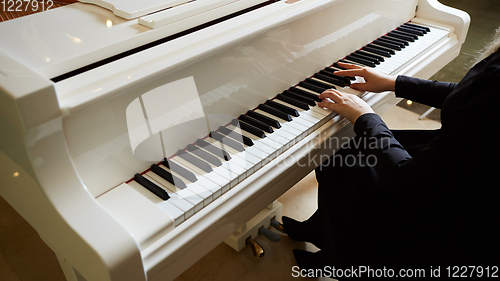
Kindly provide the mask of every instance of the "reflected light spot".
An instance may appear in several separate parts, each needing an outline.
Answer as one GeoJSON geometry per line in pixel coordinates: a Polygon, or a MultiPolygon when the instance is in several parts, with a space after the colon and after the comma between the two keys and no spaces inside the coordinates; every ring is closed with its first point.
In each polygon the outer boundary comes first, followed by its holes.
{"type": "Polygon", "coordinates": [[[14,174],[13,172],[13,177],[18,177],[19,176],[19,172],[15,172],[14,174]]]}
{"type": "Polygon", "coordinates": [[[98,92],[98,91],[102,90],[102,88],[98,88],[94,90],[93,89],[92,93],[98,92]]]}
{"type": "Polygon", "coordinates": [[[73,44],[79,44],[83,41],[80,38],[74,37],[66,33],[66,35],[70,40],[73,44]]]}
{"type": "Polygon", "coordinates": [[[108,27],[112,27],[113,23],[111,20],[107,20],[106,22],[106,26],[108,27]]]}
{"type": "Polygon", "coordinates": [[[412,101],[411,100],[407,100],[407,105],[411,105],[412,103],[412,101]]]}
{"type": "Polygon", "coordinates": [[[50,62],[52,60],[48,57],[46,57],[45,60],[46,62],[50,62]]]}

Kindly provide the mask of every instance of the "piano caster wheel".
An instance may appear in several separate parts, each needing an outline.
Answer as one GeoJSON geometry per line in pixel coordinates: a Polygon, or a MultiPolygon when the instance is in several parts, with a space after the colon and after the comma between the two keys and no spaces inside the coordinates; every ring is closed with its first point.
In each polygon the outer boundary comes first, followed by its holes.
{"type": "Polygon", "coordinates": [[[263,235],[264,236],[269,240],[272,242],[276,242],[280,241],[280,235],[264,227],[263,227],[259,229],[259,235],[263,235]]]}
{"type": "Polygon", "coordinates": [[[256,242],[250,237],[246,240],[247,242],[247,246],[248,244],[251,248],[254,256],[260,258],[264,256],[265,252],[263,248],[256,242]]]}
{"type": "Polygon", "coordinates": [[[274,228],[283,233],[286,234],[286,232],[283,227],[283,225],[274,218],[271,220],[271,224],[274,228]]]}

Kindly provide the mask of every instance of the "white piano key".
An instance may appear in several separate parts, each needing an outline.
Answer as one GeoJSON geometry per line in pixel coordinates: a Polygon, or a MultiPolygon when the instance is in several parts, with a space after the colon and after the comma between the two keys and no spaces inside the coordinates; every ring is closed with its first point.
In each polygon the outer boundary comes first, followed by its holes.
{"type": "MultiPolygon", "coordinates": [[[[161,187],[167,190],[167,192],[171,198],[169,199],[175,198],[172,203],[177,206],[176,200],[186,201],[181,203],[185,206],[189,206],[184,202],[190,203],[194,208],[194,213],[196,213],[203,208],[203,199],[193,193],[188,189],[182,189],[178,188],[151,171],[149,171],[142,176],[147,178],[161,187]]],[[[183,209],[182,207],[179,208],[183,209]]]]}
{"type": "Polygon", "coordinates": [[[145,198],[149,200],[173,218],[175,226],[179,225],[181,223],[185,220],[184,212],[176,206],[167,200],[165,201],[160,198],[148,190],[138,183],[134,181],[129,181],[128,185],[132,187],[137,191],[145,198]]]}
{"type": "MultiPolygon", "coordinates": [[[[143,176],[152,182],[161,187],[167,190],[167,192],[170,197],[167,201],[168,201],[177,207],[182,211],[184,212],[184,215],[186,219],[194,215],[195,211],[194,205],[184,199],[179,197],[175,192],[168,192],[168,190],[161,185],[148,175],[144,174],[143,176]]],[[[157,195],[152,194],[155,196],[157,195]]]]}
{"type": "Polygon", "coordinates": [[[171,170],[161,164],[160,163],[159,167],[166,170],[167,171],[181,179],[186,185],[187,186],[186,188],[201,198],[202,198],[205,206],[212,202],[215,198],[214,197],[214,191],[203,186],[203,181],[207,181],[204,177],[199,177],[197,181],[193,183],[181,176],[181,175],[177,174],[171,170]]]}
{"type": "Polygon", "coordinates": [[[197,177],[202,175],[206,178],[210,180],[219,186],[220,186],[222,194],[226,192],[230,189],[230,182],[229,180],[222,177],[216,173],[207,173],[195,166],[181,158],[177,156],[171,158],[173,161],[181,165],[187,169],[191,171],[197,175],[197,177]]]}

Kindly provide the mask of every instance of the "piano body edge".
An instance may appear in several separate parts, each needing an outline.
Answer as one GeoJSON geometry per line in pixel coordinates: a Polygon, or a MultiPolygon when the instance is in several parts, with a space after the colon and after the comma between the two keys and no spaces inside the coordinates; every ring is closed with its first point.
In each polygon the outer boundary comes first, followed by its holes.
{"type": "MultiPolygon", "coordinates": [[[[0,194],[37,230],[44,241],[55,251],[62,266],[73,267],[88,280],[158,280],[173,279],[211,250],[251,217],[281,195],[315,167],[298,167],[299,162],[280,164],[288,155],[301,159],[313,155],[331,155],[336,148],[328,150],[317,148],[332,136],[350,138],[354,136],[350,124],[337,116],[301,141],[299,146],[291,148],[219,198],[218,204],[212,203],[188,220],[142,251],[132,236],[102,207],[95,200],[95,196],[84,182],[74,158],[75,150],[68,143],[68,134],[63,120],[69,115],[62,111],[52,82],[21,65],[21,73],[30,75],[4,75],[4,70],[0,69],[1,128],[9,128],[8,135],[15,136],[18,154],[7,151],[11,143],[0,143],[0,169],[8,180],[2,179],[0,194]],[[4,90],[10,78],[22,84],[31,79],[42,81],[38,88],[26,90],[22,97],[4,95],[17,90],[4,90]],[[45,106],[43,117],[30,115],[26,102],[45,106]],[[43,99],[39,92],[40,88],[47,90],[43,99]],[[26,180],[22,185],[18,185],[17,180],[26,180]]],[[[435,0],[419,0],[418,4],[417,17],[442,22],[453,26],[458,34],[449,38],[424,57],[419,59],[399,73],[425,78],[429,77],[454,58],[458,54],[467,32],[470,19],[466,13],[442,5],[435,0]]],[[[398,102],[392,92],[380,94],[367,93],[368,102],[380,115],[398,102]]],[[[18,64],[1,53],[0,62],[9,61],[9,67],[18,64]]],[[[350,1],[331,1],[346,4],[350,1]]],[[[286,37],[286,33],[277,34],[286,37]]],[[[379,34],[371,36],[377,38],[379,34]]]]}
{"type": "Polygon", "coordinates": [[[95,202],[94,198],[80,180],[67,149],[62,123],[62,113],[59,108],[53,85],[32,71],[0,52],[0,64],[9,67],[0,74],[0,92],[1,96],[0,113],[0,124],[3,136],[0,143],[0,169],[2,177],[0,195],[32,226],[36,229],[42,239],[56,254],[59,259],[68,263],[89,280],[124,280],[129,277],[135,280],[146,280],[139,249],[133,238],[105,209],[95,202]],[[23,86],[21,91],[19,85],[23,86]]]}

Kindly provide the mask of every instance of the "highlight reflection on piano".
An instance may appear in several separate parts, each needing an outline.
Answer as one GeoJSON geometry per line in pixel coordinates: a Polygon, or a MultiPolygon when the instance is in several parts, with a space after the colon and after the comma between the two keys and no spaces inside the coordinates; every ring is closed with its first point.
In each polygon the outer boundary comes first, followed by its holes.
{"type": "MultiPolygon", "coordinates": [[[[1,142],[0,166],[3,173],[0,193],[36,230],[57,255],[69,280],[170,280],[177,276],[316,167],[307,163],[310,158],[332,154],[342,143],[325,148],[322,144],[333,138],[346,139],[353,136],[351,126],[339,116],[317,106],[319,93],[332,87],[359,95],[380,114],[396,103],[392,93],[363,93],[347,88],[356,78],[335,76],[338,60],[376,68],[385,73],[429,77],[457,55],[468,29],[468,14],[441,5],[436,1],[368,1],[302,0],[298,1],[251,1],[253,7],[243,1],[223,1],[219,8],[184,17],[180,6],[130,20],[118,17],[98,6],[80,3],[0,24],[0,35],[9,34],[10,40],[0,44],[1,126],[10,139],[1,142]],[[184,19],[174,22],[168,17],[172,12],[184,19]],[[75,20],[62,25],[56,23],[67,16],[75,20]],[[46,26],[57,26],[58,32],[47,32],[46,26]]],[[[203,1],[197,0],[188,4],[198,9],[203,1]]],[[[132,15],[136,10],[122,10],[132,15]]]]}

